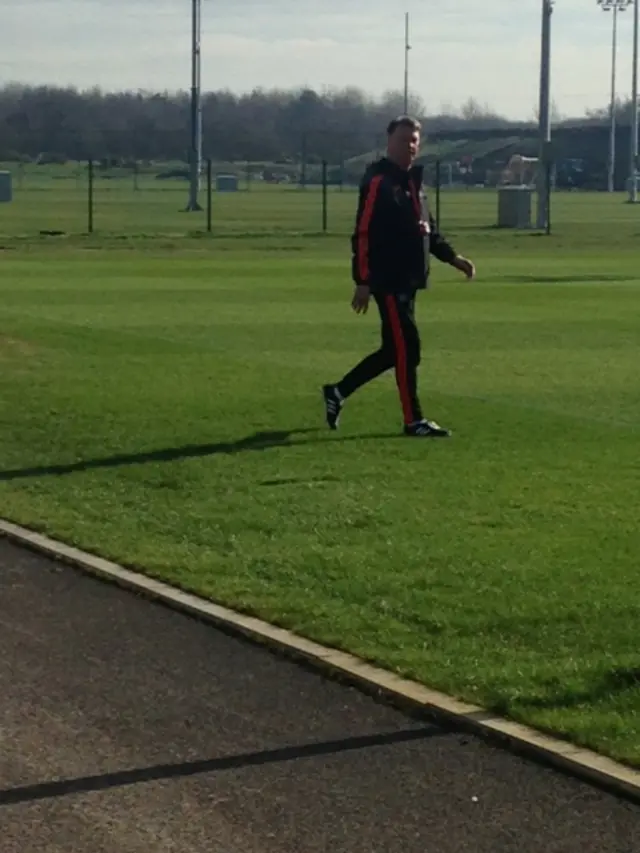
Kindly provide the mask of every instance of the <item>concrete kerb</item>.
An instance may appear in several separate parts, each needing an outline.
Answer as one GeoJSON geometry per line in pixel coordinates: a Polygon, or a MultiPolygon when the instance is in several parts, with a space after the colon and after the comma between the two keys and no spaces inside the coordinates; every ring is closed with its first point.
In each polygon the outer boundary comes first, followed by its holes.
{"type": "Polygon", "coordinates": [[[16,544],[71,566],[95,577],[114,584],[211,624],[224,631],[260,644],[287,657],[303,663],[331,678],[340,680],[406,711],[429,718],[435,723],[479,736],[485,740],[594,784],[617,796],[640,803],[640,772],[593,752],[546,735],[529,727],[502,718],[480,707],[460,701],[367,663],[352,655],[326,647],[256,618],[241,614],[104,559],[59,542],[15,524],[0,519],[0,535],[16,544]]]}

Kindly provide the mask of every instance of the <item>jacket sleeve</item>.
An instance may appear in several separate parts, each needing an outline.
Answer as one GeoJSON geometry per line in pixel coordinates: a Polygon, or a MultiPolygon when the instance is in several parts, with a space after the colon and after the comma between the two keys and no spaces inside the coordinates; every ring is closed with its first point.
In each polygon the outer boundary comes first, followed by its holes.
{"type": "Polygon", "coordinates": [[[457,252],[438,231],[437,225],[433,216],[429,214],[430,237],[429,244],[429,251],[439,260],[444,263],[451,264],[457,256],[457,252]]]}
{"type": "Polygon", "coordinates": [[[380,218],[381,198],[381,185],[384,178],[380,175],[376,175],[364,180],[360,188],[359,199],[355,227],[352,237],[352,278],[357,285],[369,284],[371,276],[370,257],[370,246],[373,239],[373,234],[380,218]]]}

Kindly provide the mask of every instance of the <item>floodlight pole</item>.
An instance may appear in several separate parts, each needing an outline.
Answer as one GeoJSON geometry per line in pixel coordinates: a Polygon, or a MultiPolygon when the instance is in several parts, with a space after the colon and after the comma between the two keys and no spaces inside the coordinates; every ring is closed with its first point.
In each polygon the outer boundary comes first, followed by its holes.
{"type": "Polygon", "coordinates": [[[186,211],[202,211],[198,198],[202,165],[202,120],[201,97],[201,0],[192,0],[192,50],[191,54],[192,68],[192,75],[190,121],[190,149],[189,153],[190,179],[189,199],[186,211]]]}
{"type": "Polygon", "coordinates": [[[550,211],[550,189],[547,177],[547,164],[550,157],[551,127],[550,99],[551,43],[551,22],[554,0],[542,0],[541,62],[540,67],[539,118],[539,157],[537,181],[537,228],[543,230],[547,228],[550,211]]]}
{"type": "Polygon", "coordinates": [[[634,0],[633,49],[632,78],[632,104],[629,173],[629,201],[636,204],[638,200],[638,191],[636,174],[638,166],[638,150],[639,146],[638,127],[639,120],[638,109],[638,72],[639,34],[639,18],[640,0],[634,0]]]}
{"type": "Polygon", "coordinates": [[[615,189],[616,143],[616,82],[617,60],[617,20],[618,12],[624,11],[632,4],[634,0],[597,0],[599,6],[605,11],[613,11],[611,82],[610,125],[610,134],[608,168],[608,190],[611,194],[615,189]]]}
{"type": "Polygon", "coordinates": [[[404,115],[408,114],[409,102],[409,52],[411,48],[409,41],[409,14],[408,11],[405,15],[405,29],[404,66],[404,115]]]}
{"type": "Polygon", "coordinates": [[[619,7],[618,2],[613,2],[612,6],[608,7],[613,11],[612,40],[611,83],[610,116],[610,131],[609,152],[608,175],[608,192],[614,192],[615,186],[616,144],[616,97],[617,43],[617,18],[619,7]]]}
{"type": "Polygon", "coordinates": [[[617,39],[617,23],[618,5],[616,2],[613,6],[612,47],[611,80],[610,125],[610,141],[609,160],[608,183],[608,190],[611,194],[615,188],[616,142],[616,93],[617,39]]]}

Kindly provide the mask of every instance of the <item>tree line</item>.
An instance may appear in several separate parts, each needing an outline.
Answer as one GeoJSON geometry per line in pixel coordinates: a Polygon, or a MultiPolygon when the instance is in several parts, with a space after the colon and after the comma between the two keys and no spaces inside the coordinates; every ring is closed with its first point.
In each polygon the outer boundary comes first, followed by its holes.
{"type": "MultiPolygon", "coordinates": [[[[72,88],[10,84],[0,88],[0,160],[12,160],[109,158],[122,161],[187,161],[190,117],[190,98],[187,92],[106,92],[99,89],[80,90],[72,88]]],[[[336,163],[384,146],[384,129],[390,117],[403,112],[403,94],[393,91],[374,99],[354,87],[320,93],[308,88],[298,90],[261,90],[239,95],[226,91],[209,92],[203,95],[202,112],[205,156],[215,160],[263,162],[318,162],[323,159],[336,163]]],[[[472,98],[458,110],[447,109],[430,116],[419,97],[410,97],[409,112],[423,118],[429,131],[521,127],[533,122],[514,123],[472,98]]],[[[600,124],[608,119],[605,109],[585,115],[581,121],[600,124]]],[[[623,122],[629,105],[619,104],[619,110],[623,122]]],[[[555,124],[562,124],[562,118],[554,114],[555,124]]]]}

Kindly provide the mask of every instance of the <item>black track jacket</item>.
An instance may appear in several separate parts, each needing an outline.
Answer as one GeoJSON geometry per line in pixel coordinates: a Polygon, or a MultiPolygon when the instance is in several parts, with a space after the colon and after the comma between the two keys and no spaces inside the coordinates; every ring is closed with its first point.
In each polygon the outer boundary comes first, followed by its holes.
{"type": "Polygon", "coordinates": [[[412,291],[425,288],[428,283],[430,253],[444,263],[451,263],[456,255],[455,250],[438,232],[433,218],[422,195],[423,167],[419,165],[413,166],[410,171],[402,170],[385,157],[367,167],[361,183],[355,229],[352,236],[352,276],[355,283],[368,285],[372,292],[384,293],[412,291]],[[420,220],[429,223],[430,232],[426,237],[420,233],[420,220]]]}

